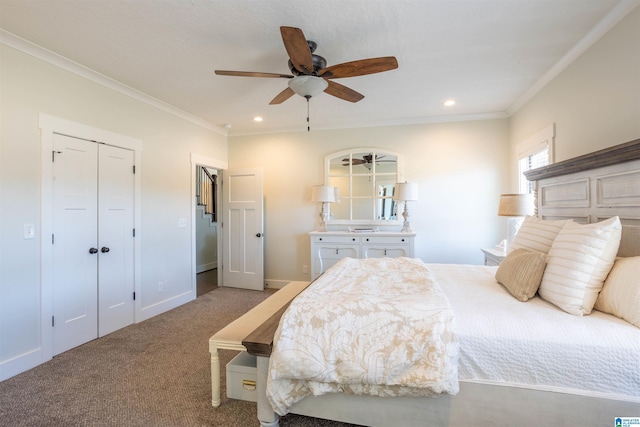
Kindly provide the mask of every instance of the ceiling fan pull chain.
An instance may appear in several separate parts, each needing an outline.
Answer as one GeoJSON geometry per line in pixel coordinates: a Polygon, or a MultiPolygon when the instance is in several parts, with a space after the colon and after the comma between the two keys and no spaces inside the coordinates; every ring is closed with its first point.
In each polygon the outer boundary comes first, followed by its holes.
{"type": "Polygon", "coordinates": [[[309,101],[311,97],[312,96],[305,96],[305,97],[307,101],[307,127],[308,132],[310,131],[310,127],[309,110],[309,101]]]}

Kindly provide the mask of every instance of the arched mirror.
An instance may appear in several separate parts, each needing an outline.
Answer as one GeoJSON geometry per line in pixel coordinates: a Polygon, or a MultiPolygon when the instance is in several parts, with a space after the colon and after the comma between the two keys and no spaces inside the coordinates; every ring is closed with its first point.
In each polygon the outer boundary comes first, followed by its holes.
{"type": "Polygon", "coordinates": [[[392,199],[396,183],[399,178],[399,166],[400,160],[397,154],[389,151],[370,148],[357,148],[330,154],[325,157],[325,184],[337,187],[338,195],[338,201],[331,204],[331,216],[330,223],[339,224],[395,224],[398,220],[396,213],[396,202],[392,199]]]}

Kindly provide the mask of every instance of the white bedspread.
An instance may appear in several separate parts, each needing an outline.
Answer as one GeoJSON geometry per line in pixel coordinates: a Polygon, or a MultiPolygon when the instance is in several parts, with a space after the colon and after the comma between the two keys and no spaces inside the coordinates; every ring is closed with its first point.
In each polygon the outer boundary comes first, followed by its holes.
{"type": "Polygon", "coordinates": [[[583,395],[604,396],[640,403],[640,329],[617,317],[596,311],[587,316],[573,316],[537,297],[525,302],[516,301],[494,278],[496,267],[461,265],[440,265],[428,264],[431,273],[447,296],[456,315],[457,333],[460,345],[459,374],[460,381],[500,384],[565,392],[583,395]]]}
{"type": "Polygon", "coordinates": [[[382,396],[432,396],[444,393],[453,394],[458,392],[457,368],[459,349],[454,330],[454,317],[448,300],[420,260],[405,258],[384,258],[359,260],[344,258],[298,296],[292,303],[282,318],[274,339],[274,345],[270,359],[267,396],[276,413],[284,416],[290,406],[307,395],[341,391],[352,394],[368,394],[382,396]]]}

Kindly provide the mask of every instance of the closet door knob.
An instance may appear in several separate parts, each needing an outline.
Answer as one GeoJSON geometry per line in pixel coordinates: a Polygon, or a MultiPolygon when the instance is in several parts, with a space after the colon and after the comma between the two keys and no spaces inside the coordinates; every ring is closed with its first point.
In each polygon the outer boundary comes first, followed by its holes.
{"type": "Polygon", "coordinates": [[[89,249],[89,253],[91,254],[95,254],[99,251],[98,250],[97,248],[93,248],[93,247],[89,249]]]}
{"type": "Polygon", "coordinates": [[[102,247],[101,250],[102,253],[107,253],[111,250],[107,247],[102,247]]]}

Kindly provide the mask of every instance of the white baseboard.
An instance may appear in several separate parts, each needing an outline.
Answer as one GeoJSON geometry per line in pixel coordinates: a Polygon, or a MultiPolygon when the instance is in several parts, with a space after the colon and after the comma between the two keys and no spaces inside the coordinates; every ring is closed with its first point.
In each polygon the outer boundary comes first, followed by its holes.
{"type": "Polygon", "coordinates": [[[33,368],[48,360],[43,360],[43,353],[41,347],[12,358],[8,360],[0,362],[0,381],[2,381],[33,368]]]}
{"type": "Polygon", "coordinates": [[[142,321],[146,320],[182,305],[195,299],[196,297],[195,292],[190,291],[167,299],[146,307],[136,310],[136,316],[135,323],[139,323],[142,321]]]}
{"type": "Polygon", "coordinates": [[[199,264],[196,268],[196,273],[199,273],[217,268],[217,261],[215,261],[213,262],[207,263],[200,265],[199,264]]]}

